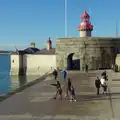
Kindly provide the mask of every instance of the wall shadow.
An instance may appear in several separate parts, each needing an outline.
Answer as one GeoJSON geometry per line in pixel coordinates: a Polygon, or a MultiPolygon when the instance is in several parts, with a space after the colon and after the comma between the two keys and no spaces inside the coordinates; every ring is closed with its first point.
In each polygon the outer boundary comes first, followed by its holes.
{"type": "Polygon", "coordinates": [[[80,59],[74,59],[73,62],[73,70],[80,70],[80,59]]]}
{"type": "Polygon", "coordinates": [[[76,53],[72,53],[68,55],[67,60],[67,69],[70,70],[80,70],[80,59],[74,59],[73,61],[73,55],[76,53]]]}
{"type": "Polygon", "coordinates": [[[27,73],[27,56],[25,54],[23,58],[23,63],[24,75],[28,74],[27,73]]]}
{"type": "Polygon", "coordinates": [[[20,67],[19,68],[19,75],[26,75],[27,69],[27,58],[25,54],[23,53],[20,54],[19,63],[20,67]]]}

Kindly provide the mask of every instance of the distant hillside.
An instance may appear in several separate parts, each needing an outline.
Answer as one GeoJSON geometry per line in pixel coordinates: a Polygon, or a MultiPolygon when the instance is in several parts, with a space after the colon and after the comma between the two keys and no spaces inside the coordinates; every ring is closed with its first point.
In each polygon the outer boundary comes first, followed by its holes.
{"type": "Polygon", "coordinates": [[[0,50],[0,54],[8,54],[14,51],[10,51],[0,50]]]}

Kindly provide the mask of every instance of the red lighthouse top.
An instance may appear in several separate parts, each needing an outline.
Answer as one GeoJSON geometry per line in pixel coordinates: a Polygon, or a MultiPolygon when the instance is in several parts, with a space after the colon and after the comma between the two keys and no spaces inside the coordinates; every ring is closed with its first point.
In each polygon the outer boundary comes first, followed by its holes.
{"type": "Polygon", "coordinates": [[[83,19],[89,19],[90,17],[86,11],[87,10],[85,10],[81,17],[83,19]]]}
{"type": "Polygon", "coordinates": [[[93,26],[90,22],[89,19],[90,17],[86,11],[85,10],[82,16],[81,15],[82,20],[79,26],[78,27],[78,31],[82,31],[87,30],[92,31],[93,30],[93,26]]]}

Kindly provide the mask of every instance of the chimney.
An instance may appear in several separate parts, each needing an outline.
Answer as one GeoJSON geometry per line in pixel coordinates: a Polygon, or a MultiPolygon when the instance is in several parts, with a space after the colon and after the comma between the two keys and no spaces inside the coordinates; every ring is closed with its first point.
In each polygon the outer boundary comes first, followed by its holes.
{"type": "Polygon", "coordinates": [[[30,45],[31,48],[35,48],[35,42],[31,42],[30,45]]]}
{"type": "Polygon", "coordinates": [[[52,41],[50,40],[50,36],[48,41],[47,39],[47,50],[50,50],[52,47],[52,41]]]}

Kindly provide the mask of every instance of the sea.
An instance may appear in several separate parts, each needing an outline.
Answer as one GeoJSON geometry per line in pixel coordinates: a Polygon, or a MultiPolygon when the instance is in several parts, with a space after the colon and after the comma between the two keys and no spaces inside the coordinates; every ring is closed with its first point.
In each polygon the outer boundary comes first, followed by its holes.
{"type": "Polygon", "coordinates": [[[34,75],[28,76],[15,76],[17,75],[11,76],[10,73],[10,54],[1,54],[0,57],[0,95],[2,95],[12,91],[17,88],[23,85],[36,79],[40,77],[41,76],[36,75],[38,76],[32,76],[34,75]]]}

